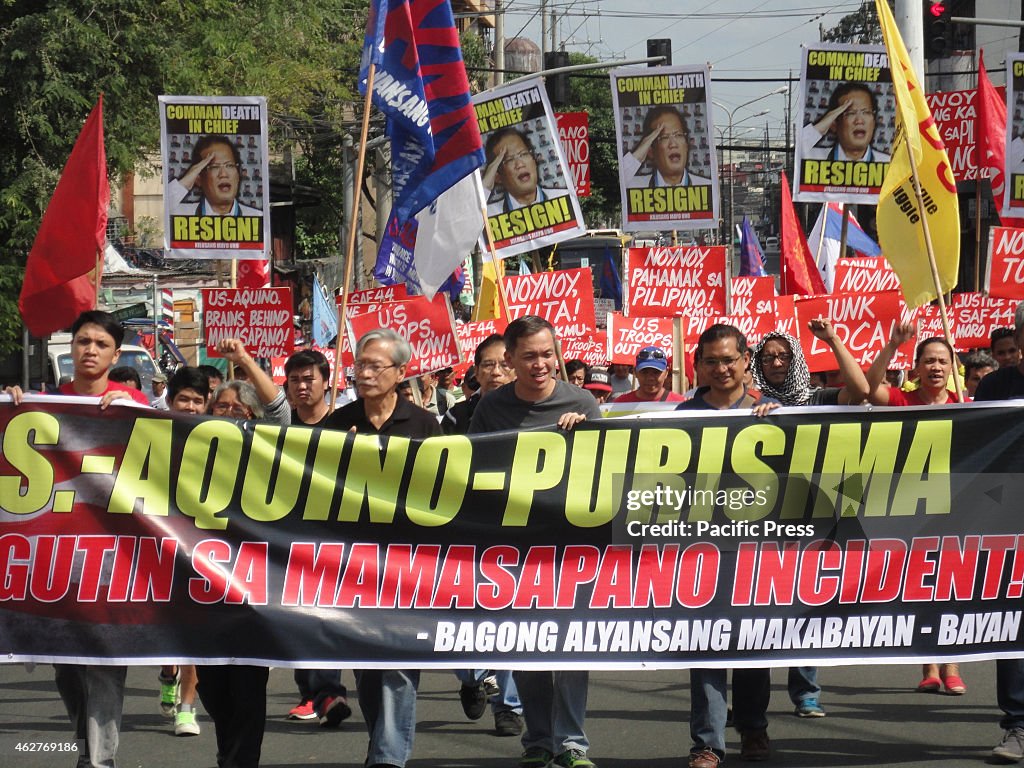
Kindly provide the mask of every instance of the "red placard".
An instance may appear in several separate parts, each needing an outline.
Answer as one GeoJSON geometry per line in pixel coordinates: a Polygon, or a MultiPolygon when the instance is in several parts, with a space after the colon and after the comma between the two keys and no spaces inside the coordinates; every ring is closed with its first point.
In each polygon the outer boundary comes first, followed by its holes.
{"type": "Polygon", "coordinates": [[[432,302],[421,296],[410,297],[403,300],[376,305],[373,311],[355,315],[350,314],[347,323],[352,343],[366,333],[377,328],[390,328],[407,340],[412,347],[413,355],[406,369],[407,377],[440,370],[460,363],[460,351],[450,304],[444,294],[437,294],[432,302]]]}
{"type": "Polygon", "coordinates": [[[897,274],[884,257],[840,258],[836,264],[833,293],[855,293],[860,294],[893,291],[900,291],[902,287],[897,274]]]}
{"type": "Polygon", "coordinates": [[[711,317],[725,312],[725,246],[629,248],[626,255],[625,315],[641,317],[694,316],[711,317]]]}
{"type": "Polygon", "coordinates": [[[587,112],[555,113],[559,139],[578,197],[590,196],[590,158],[589,135],[589,116],[587,112]]]}
{"type": "Polygon", "coordinates": [[[795,306],[795,296],[791,295],[782,295],[775,298],[775,314],[776,326],[775,330],[788,334],[796,338],[799,337],[797,316],[795,306]]]}
{"type": "Polygon", "coordinates": [[[671,356],[673,343],[673,318],[637,317],[626,317],[619,313],[609,313],[607,333],[608,343],[608,358],[611,364],[620,364],[633,365],[638,352],[645,346],[659,346],[671,356]]]}
{"type": "MultiPolygon", "coordinates": [[[[760,342],[766,334],[776,330],[776,321],[774,314],[736,314],[716,316],[707,325],[722,323],[732,325],[740,330],[746,338],[748,346],[752,348],[760,342]]],[[[692,341],[692,345],[695,346],[699,333],[692,341]]],[[[688,336],[688,347],[691,343],[688,336]]]]}
{"type": "Polygon", "coordinates": [[[993,298],[980,293],[965,292],[953,294],[951,304],[949,309],[952,315],[951,321],[955,324],[954,337],[956,350],[962,351],[977,348],[989,348],[991,333],[997,328],[1004,327],[1013,328],[1016,302],[1006,298],[993,298]]]}
{"type": "Polygon", "coordinates": [[[493,334],[503,334],[507,326],[507,322],[503,318],[465,323],[456,326],[457,335],[463,356],[467,360],[472,360],[476,350],[480,343],[493,334]]]}
{"type": "Polygon", "coordinates": [[[607,334],[601,330],[579,336],[567,336],[560,339],[563,357],[566,361],[579,359],[589,366],[606,366],[608,363],[607,334]]]}
{"type": "MultiPolygon", "coordinates": [[[[286,381],[285,366],[288,357],[275,357],[271,359],[271,376],[274,382],[280,385],[284,385],[286,381]]],[[[333,381],[335,362],[335,348],[314,347],[310,349],[323,353],[327,360],[331,370],[331,378],[333,381]]],[[[339,380],[338,385],[339,389],[344,389],[346,383],[343,375],[339,380]]]]}
{"type": "Polygon", "coordinates": [[[510,320],[529,315],[536,315],[546,319],[555,327],[560,335],[579,335],[596,330],[592,275],[589,267],[506,277],[504,283],[510,320]]]}
{"type": "Polygon", "coordinates": [[[991,243],[989,265],[986,274],[986,286],[989,297],[1011,299],[1018,301],[1024,300],[1024,229],[1004,227],[993,227],[991,231],[991,243]]]}
{"type": "MultiPolygon", "coordinates": [[[[361,304],[401,300],[408,296],[405,282],[392,285],[386,285],[350,292],[348,304],[361,304]]],[[[341,297],[337,295],[336,302],[340,307],[341,297]]]]}
{"type": "MultiPolygon", "coordinates": [[[[957,181],[974,180],[979,179],[977,160],[975,156],[975,145],[977,90],[965,90],[926,94],[926,99],[949,157],[951,169],[957,181]]],[[[998,86],[996,89],[1005,102],[1005,86],[998,86]]]]}
{"type": "Polygon", "coordinates": [[[753,314],[761,314],[774,315],[774,300],[776,296],[775,285],[775,278],[770,276],[758,277],[750,276],[732,277],[731,283],[732,291],[732,314],[739,316],[753,314]]]}
{"type": "Polygon", "coordinates": [[[811,372],[835,370],[838,365],[829,347],[814,336],[806,326],[811,319],[822,317],[830,319],[838,336],[862,368],[868,367],[881,351],[902,316],[900,292],[890,291],[868,295],[844,294],[799,298],[795,300],[800,342],[811,372]]]}
{"type": "Polygon", "coordinates": [[[233,289],[227,288],[203,289],[203,307],[204,335],[208,356],[217,357],[216,345],[225,338],[237,338],[241,340],[249,354],[257,358],[270,358],[290,355],[293,351],[295,338],[291,289],[285,287],[254,289],[233,289]]]}

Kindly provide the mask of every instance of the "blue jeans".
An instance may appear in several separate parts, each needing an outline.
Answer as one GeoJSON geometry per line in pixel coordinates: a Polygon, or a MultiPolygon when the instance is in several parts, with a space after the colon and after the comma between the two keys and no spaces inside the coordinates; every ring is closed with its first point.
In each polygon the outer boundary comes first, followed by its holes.
{"type": "Polygon", "coordinates": [[[997,702],[1004,715],[1000,722],[1002,729],[1024,728],[1024,659],[998,659],[996,665],[997,702]]]}
{"type": "Polygon", "coordinates": [[[511,711],[522,714],[522,707],[513,674],[510,670],[455,670],[455,674],[462,684],[471,686],[480,684],[485,677],[493,674],[500,689],[499,693],[490,697],[491,706],[494,714],[507,711],[511,711]]]}
{"type": "Polygon", "coordinates": [[[589,748],[589,742],[583,729],[586,712],[589,678],[588,671],[515,671],[514,678],[522,704],[525,727],[522,742],[524,749],[536,746],[547,750],[556,755],[574,749],[586,752],[589,748]]]}
{"type": "Polygon", "coordinates": [[[355,674],[359,696],[359,703],[370,737],[365,765],[370,766],[377,764],[388,764],[403,767],[411,756],[415,732],[417,690],[420,674],[420,670],[357,670],[355,674]]]}
{"type": "Polygon", "coordinates": [[[788,671],[788,693],[793,704],[798,706],[805,698],[818,698],[821,688],[816,682],[817,672],[817,667],[790,667],[788,671]]]}
{"type": "MultiPolygon", "coordinates": [[[[692,751],[710,748],[722,758],[725,754],[725,732],[728,708],[727,691],[727,669],[692,668],[690,672],[691,692],[690,732],[693,743],[692,751]]],[[[766,669],[735,669],[733,673],[733,720],[736,728],[742,732],[762,730],[767,727],[766,713],[770,696],[770,671],[766,669]]]]}
{"type": "Polygon", "coordinates": [[[83,768],[113,768],[118,747],[127,667],[71,664],[54,664],[56,686],[69,716],[80,750],[77,764],[83,768]]]}

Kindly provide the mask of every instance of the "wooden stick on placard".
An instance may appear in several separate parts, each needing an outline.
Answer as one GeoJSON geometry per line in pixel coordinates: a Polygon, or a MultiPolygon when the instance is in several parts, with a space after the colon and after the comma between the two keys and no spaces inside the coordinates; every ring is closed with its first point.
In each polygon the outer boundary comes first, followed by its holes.
{"type": "MultiPolygon", "coordinates": [[[[842,218],[840,242],[839,254],[839,258],[844,258],[846,254],[850,215],[849,210],[846,204],[841,204],[842,218]]],[[[823,225],[822,233],[826,227],[823,225]]],[[[826,221],[827,224],[827,216],[826,221]]]]}
{"type": "MultiPolygon", "coordinates": [[[[981,185],[981,170],[979,167],[978,172],[978,176],[975,180],[976,193],[975,198],[975,248],[974,271],[974,280],[973,284],[975,293],[980,291],[980,271],[981,249],[981,208],[982,204],[981,185]]],[[[976,157],[979,157],[976,149],[976,157]]]]}
{"type": "Polygon", "coordinates": [[[673,317],[673,355],[672,388],[675,393],[682,394],[688,390],[688,383],[685,370],[686,349],[681,317],[673,317]]]}
{"type": "MultiPolygon", "coordinates": [[[[230,289],[237,289],[238,265],[238,260],[234,258],[230,260],[230,289]]],[[[235,377],[234,372],[234,365],[229,359],[227,362],[227,373],[228,381],[232,381],[235,377]]]]}
{"type": "Polygon", "coordinates": [[[372,60],[368,66],[364,107],[357,158],[356,170],[353,179],[353,201],[345,254],[346,261],[341,300],[338,311],[338,340],[336,344],[336,362],[331,384],[331,396],[330,414],[334,411],[337,398],[337,389],[342,360],[342,335],[345,331],[344,321],[347,309],[349,290],[353,273],[357,232],[358,213],[361,202],[362,176],[364,172],[368,132],[376,65],[372,60]]]}
{"type": "MultiPolygon", "coordinates": [[[[912,180],[919,208],[922,212],[920,219],[922,226],[931,273],[940,311],[943,327],[944,336],[951,349],[955,350],[954,340],[952,335],[939,275],[928,223],[928,217],[924,214],[925,204],[915,161],[909,141],[903,139],[909,157],[912,180]]],[[[952,373],[957,401],[963,403],[963,389],[955,352],[953,352],[952,373]]]]}

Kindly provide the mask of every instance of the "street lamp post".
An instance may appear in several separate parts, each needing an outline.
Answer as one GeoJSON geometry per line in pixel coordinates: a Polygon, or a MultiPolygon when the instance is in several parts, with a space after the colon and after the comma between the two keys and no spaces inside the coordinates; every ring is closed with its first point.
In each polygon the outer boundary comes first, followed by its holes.
{"type": "Polygon", "coordinates": [[[769,114],[770,110],[764,110],[758,113],[747,116],[738,121],[734,120],[736,113],[741,109],[763,99],[786,92],[786,85],[743,103],[730,110],[729,108],[717,101],[712,102],[728,114],[729,158],[730,177],[729,182],[729,255],[727,277],[731,276],[733,262],[735,255],[734,233],[735,229],[734,214],[734,203],[735,169],[733,161],[733,132],[734,126],[747,120],[769,114]]]}

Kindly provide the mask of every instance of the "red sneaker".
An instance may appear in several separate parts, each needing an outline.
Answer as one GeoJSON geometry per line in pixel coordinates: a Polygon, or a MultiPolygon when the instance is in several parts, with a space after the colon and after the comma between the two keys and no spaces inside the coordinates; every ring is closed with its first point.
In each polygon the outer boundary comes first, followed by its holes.
{"type": "Polygon", "coordinates": [[[317,715],[314,709],[312,700],[303,700],[288,712],[287,719],[292,720],[308,720],[317,719],[317,715]]]}

